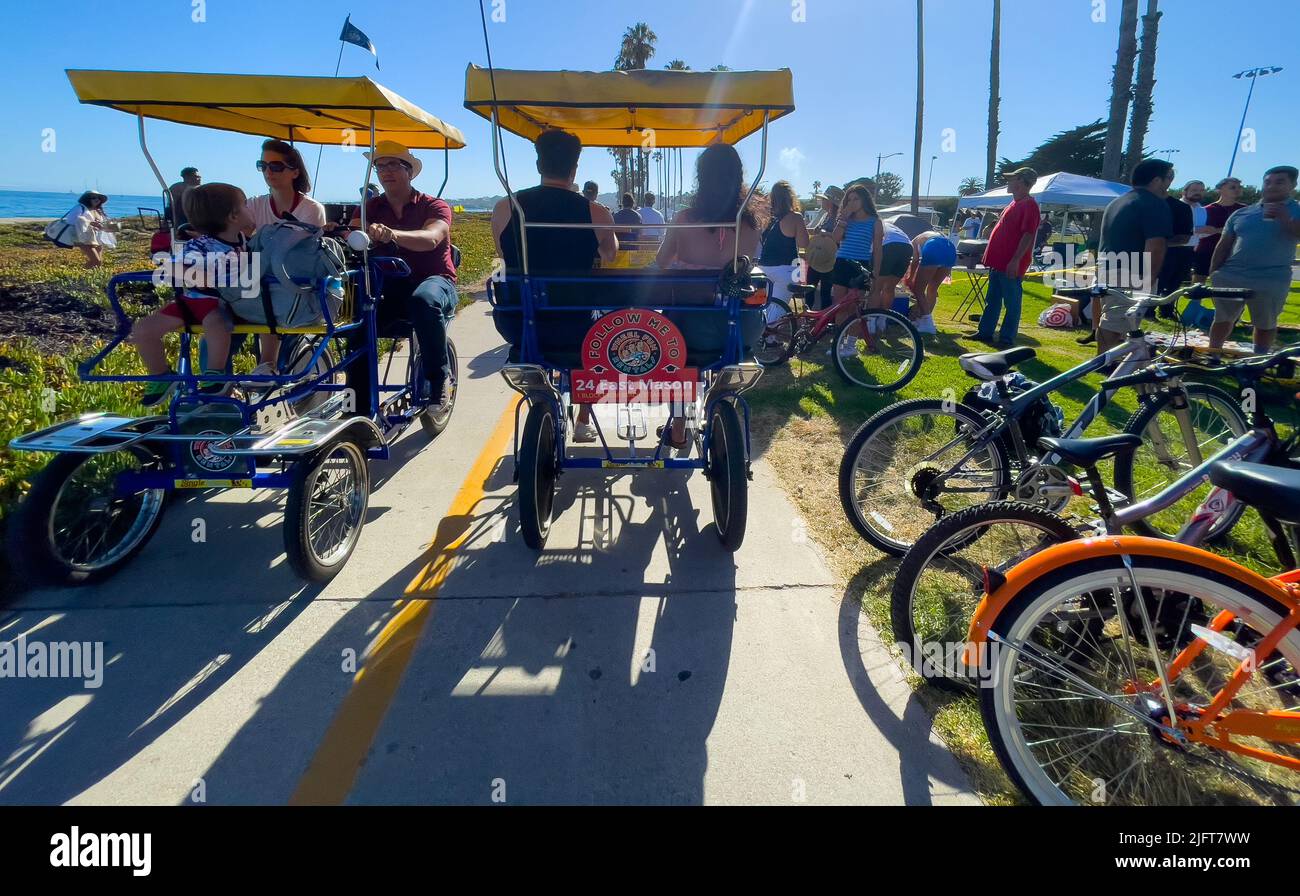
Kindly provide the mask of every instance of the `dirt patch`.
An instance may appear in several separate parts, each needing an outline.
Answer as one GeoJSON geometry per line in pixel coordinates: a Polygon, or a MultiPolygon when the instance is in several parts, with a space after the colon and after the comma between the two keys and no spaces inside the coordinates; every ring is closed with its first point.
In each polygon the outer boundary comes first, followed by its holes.
{"type": "Polygon", "coordinates": [[[64,353],[69,344],[109,338],[116,330],[116,317],[106,308],[88,300],[42,288],[38,285],[15,289],[0,288],[0,341],[17,338],[32,340],[43,352],[64,353]]]}

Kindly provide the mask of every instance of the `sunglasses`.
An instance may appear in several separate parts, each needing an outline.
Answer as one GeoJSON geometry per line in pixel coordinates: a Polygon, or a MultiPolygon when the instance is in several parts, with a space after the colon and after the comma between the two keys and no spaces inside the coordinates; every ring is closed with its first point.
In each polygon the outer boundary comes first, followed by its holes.
{"type": "Polygon", "coordinates": [[[399,160],[386,160],[374,163],[374,168],[379,171],[392,170],[396,170],[400,168],[410,169],[410,167],[406,162],[399,160]]]}
{"type": "Polygon", "coordinates": [[[287,170],[298,170],[296,167],[290,164],[275,161],[271,162],[267,162],[259,159],[256,163],[256,168],[260,173],[269,170],[274,173],[281,173],[287,170]]]}

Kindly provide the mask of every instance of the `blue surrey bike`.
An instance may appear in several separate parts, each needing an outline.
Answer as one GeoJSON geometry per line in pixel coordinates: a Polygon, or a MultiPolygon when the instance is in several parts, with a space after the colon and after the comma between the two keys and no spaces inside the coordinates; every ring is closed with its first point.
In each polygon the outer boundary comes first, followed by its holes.
{"type": "MultiPolygon", "coordinates": [[[[764,162],[768,122],[794,109],[789,71],[708,73],[642,71],[595,73],[484,70],[470,65],[466,80],[466,107],[491,121],[497,174],[512,200],[522,262],[490,285],[496,326],[511,346],[510,362],[501,371],[508,385],[523,396],[516,408],[514,454],[522,535],[531,549],[542,549],[551,530],[557,479],[565,470],[703,471],[709,481],[717,535],[727,551],[739,549],[746,529],[751,453],[748,406],[743,395],[762,375],[762,367],[748,359],[764,325],[765,292],[753,287],[763,276],[739,252],[739,235],[730,263],[717,271],[637,269],[620,257],[619,266],[597,270],[555,271],[528,253],[529,233],[544,228],[596,229],[594,225],[528,222],[501,168],[500,131],[504,129],[530,140],[549,128],[564,128],[588,146],[640,146],[649,133],[657,147],[701,147],[717,141],[733,143],[762,128],[764,162]],[[600,444],[586,449],[569,444],[576,421],[589,412],[600,444]],[[653,414],[665,422],[652,430],[653,414]]],[[[734,221],[723,225],[669,224],[674,228],[708,227],[738,230],[752,187],[734,221]]]]}
{"type": "MultiPolygon", "coordinates": [[[[122,307],[122,291],[152,284],[154,271],[121,274],[111,279],[106,293],[118,323],[113,339],[78,369],[82,381],[123,384],[157,380],[174,384],[166,413],[141,417],[91,413],[12,440],[12,449],[54,453],[8,524],[8,548],[13,567],[30,582],[85,583],[108,576],[138,554],[158,528],[169,496],[175,492],[234,488],[287,490],[283,541],[290,566],[307,581],[324,582],[336,575],[352,553],[364,524],[370,491],[369,459],[387,459],[395,440],[416,420],[431,437],[445,430],[454,409],[456,358],[451,342],[452,395],[443,406],[430,402],[417,341],[405,322],[380,333],[376,304],[386,278],[410,274],[400,258],[372,257],[363,232],[348,240],[356,251],[342,276],[299,286],[312,288],[320,307],[321,323],[303,327],[239,324],[235,339],[266,332],[285,336],[278,373],[203,378],[231,383],[228,395],[200,393],[193,352],[201,326],[188,326],[181,332],[177,373],[155,377],[97,372],[107,357],[129,338],[132,322],[122,307]],[[362,406],[348,378],[363,377],[362,406]],[[381,352],[381,338],[394,340],[381,352]]],[[[115,108],[138,116],[141,147],[164,192],[167,188],[145,144],[145,117],[313,143],[347,143],[357,131],[368,132],[372,153],[378,137],[445,152],[465,145],[460,132],[365,78],[315,79],[269,76],[93,71],[68,73],[81,101],[115,108]]]]}

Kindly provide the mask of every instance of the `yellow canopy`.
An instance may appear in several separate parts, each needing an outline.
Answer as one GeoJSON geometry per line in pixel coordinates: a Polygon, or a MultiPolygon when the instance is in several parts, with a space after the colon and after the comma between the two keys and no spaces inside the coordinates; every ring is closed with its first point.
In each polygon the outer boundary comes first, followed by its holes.
{"type": "Polygon", "coordinates": [[[392,140],[414,149],[458,149],[466,146],[462,132],[365,77],[338,78],[258,75],[70,70],[66,71],[80,102],[111,107],[134,115],[204,127],[313,144],[340,145],[353,141],[359,146],[369,146],[371,112],[375,116],[376,141],[392,140]]]}
{"type": "MultiPolygon", "coordinates": [[[[559,128],[577,135],[585,146],[637,147],[646,142],[642,130],[652,130],[655,147],[699,147],[718,142],[733,144],[762,128],[765,112],[774,120],[794,110],[792,75],[788,69],[758,72],[693,72],[650,70],[596,72],[495,70],[495,87],[499,122],[504,129],[531,140],[548,128],[559,128]]],[[[466,73],[465,107],[490,121],[493,107],[493,87],[488,70],[471,64],[466,73]]]]}

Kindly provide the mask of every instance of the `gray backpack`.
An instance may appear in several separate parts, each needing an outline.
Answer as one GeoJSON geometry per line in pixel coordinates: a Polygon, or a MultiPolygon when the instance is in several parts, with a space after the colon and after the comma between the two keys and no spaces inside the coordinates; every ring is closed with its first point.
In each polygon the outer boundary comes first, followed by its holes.
{"type": "MultiPolygon", "coordinates": [[[[322,322],[320,291],[322,282],[341,276],[347,267],[339,242],[323,234],[322,228],[288,219],[273,222],[260,228],[249,243],[249,250],[258,254],[264,285],[258,296],[246,297],[223,290],[224,297],[232,313],[244,321],[282,327],[302,327],[322,322]]],[[[327,292],[327,302],[332,319],[336,316],[342,303],[342,291],[334,287],[327,292]]]]}

